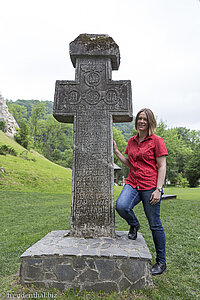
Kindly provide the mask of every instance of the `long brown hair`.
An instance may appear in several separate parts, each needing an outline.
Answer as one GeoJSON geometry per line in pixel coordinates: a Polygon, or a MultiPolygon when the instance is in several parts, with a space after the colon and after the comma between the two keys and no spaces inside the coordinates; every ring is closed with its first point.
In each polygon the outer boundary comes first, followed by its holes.
{"type": "Polygon", "coordinates": [[[149,136],[153,134],[156,130],[157,123],[155,117],[153,113],[150,109],[146,108],[144,108],[140,110],[137,114],[135,120],[135,128],[137,131],[137,123],[139,118],[139,114],[143,112],[146,114],[148,123],[149,136]]]}

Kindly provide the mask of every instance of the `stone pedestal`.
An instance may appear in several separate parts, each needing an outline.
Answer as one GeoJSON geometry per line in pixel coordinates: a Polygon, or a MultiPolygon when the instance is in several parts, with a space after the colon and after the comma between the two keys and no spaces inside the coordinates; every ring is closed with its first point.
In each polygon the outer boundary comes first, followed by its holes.
{"type": "Polygon", "coordinates": [[[139,232],[137,240],[133,241],[127,238],[127,232],[116,232],[116,238],[105,237],[101,237],[90,239],[71,237],[70,236],[64,237],[69,231],[60,230],[62,231],[53,231],[47,235],[23,253],[21,257],[21,264],[20,275],[22,284],[33,284],[37,286],[41,286],[48,289],[57,288],[61,290],[72,290],[76,289],[83,290],[103,291],[104,292],[140,289],[147,287],[152,287],[151,264],[151,255],[142,235],[139,232]]]}

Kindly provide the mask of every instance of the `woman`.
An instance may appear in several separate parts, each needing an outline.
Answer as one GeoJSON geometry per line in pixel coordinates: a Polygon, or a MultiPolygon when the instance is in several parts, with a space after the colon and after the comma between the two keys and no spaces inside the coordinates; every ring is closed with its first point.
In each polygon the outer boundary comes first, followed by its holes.
{"type": "Polygon", "coordinates": [[[136,136],[131,137],[128,142],[125,152],[129,157],[125,157],[117,148],[116,142],[113,140],[113,148],[116,155],[124,164],[130,168],[130,171],[122,191],[116,203],[116,209],[120,216],[126,220],[130,227],[128,238],[134,240],[137,238],[137,232],[140,227],[138,220],[133,211],[134,206],[142,201],[144,210],[151,229],[157,255],[155,264],[152,269],[152,275],[158,275],[163,273],[166,269],[165,235],[160,218],[160,202],[163,191],[162,188],[164,182],[166,170],[166,156],[168,155],[164,140],[160,137],[154,134],[156,127],[156,121],[153,113],[150,109],[144,108],[138,112],[135,121],[135,127],[138,132],[136,136]]]}

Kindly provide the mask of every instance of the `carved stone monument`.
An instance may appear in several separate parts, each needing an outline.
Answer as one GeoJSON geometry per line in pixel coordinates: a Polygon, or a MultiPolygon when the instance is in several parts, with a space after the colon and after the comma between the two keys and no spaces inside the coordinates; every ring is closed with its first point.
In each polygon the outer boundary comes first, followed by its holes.
{"type": "Polygon", "coordinates": [[[114,172],[112,140],[112,122],[127,122],[132,120],[131,82],[126,80],[112,81],[112,70],[117,70],[120,62],[119,48],[112,38],[106,35],[92,35],[84,34],[75,39],[70,45],[70,56],[76,71],[75,81],[57,81],[56,86],[53,116],[60,122],[74,123],[74,142],[72,188],[71,221],[70,231],[53,231],[27,250],[21,257],[20,275],[22,284],[33,284],[47,288],[91,290],[108,292],[112,290],[116,291],[136,289],[152,286],[151,265],[151,255],[140,232],[136,241],[129,240],[126,232],[115,232],[114,213],[114,172]]]}
{"type": "Polygon", "coordinates": [[[59,121],[68,123],[74,121],[74,144],[72,194],[71,229],[70,235],[78,237],[90,237],[107,236],[114,237],[114,192],[113,188],[114,176],[113,168],[112,127],[112,122],[124,122],[132,121],[132,107],[131,82],[127,80],[119,81],[111,81],[112,69],[115,70],[119,69],[120,57],[119,48],[112,38],[106,35],[80,35],[76,40],[70,43],[70,54],[72,62],[76,70],[75,81],[57,81],[56,86],[54,106],[54,117],[59,121]]]}

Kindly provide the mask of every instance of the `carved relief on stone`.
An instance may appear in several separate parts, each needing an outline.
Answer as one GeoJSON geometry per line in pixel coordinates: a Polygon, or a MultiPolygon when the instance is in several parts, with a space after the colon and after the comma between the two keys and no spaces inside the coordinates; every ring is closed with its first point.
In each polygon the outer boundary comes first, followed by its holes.
{"type": "MultiPolygon", "coordinates": [[[[101,49],[95,44],[97,48],[91,50],[91,56],[81,41],[79,44],[71,42],[70,45],[70,53],[73,63],[76,68],[74,81],[56,81],[54,108],[54,115],[57,120],[63,122],[74,122],[74,144],[73,167],[71,220],[71,228],[70,235],[78,237],[88,237],[109,236],[113,237],[115,235],[114,224],[114,189],[113,187],[114,181],[112,145],[112,120],[119,121],[132,121],[131,86],[130,81],[111,81],[112,69],[117,69],[119,62],[119,52],[117,44],[101,49]]],[[[95,36],[91,36],[93,42],[95,36]]]]}

